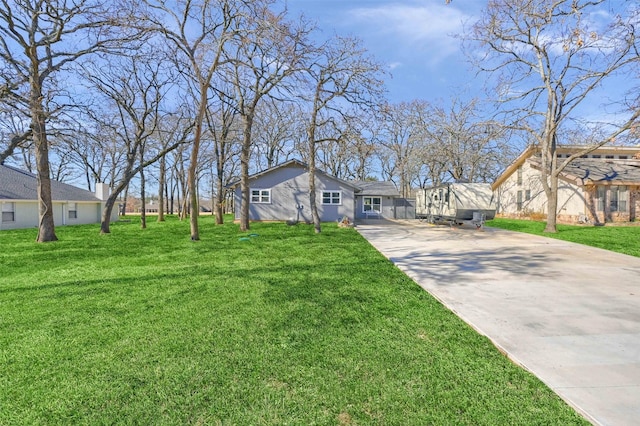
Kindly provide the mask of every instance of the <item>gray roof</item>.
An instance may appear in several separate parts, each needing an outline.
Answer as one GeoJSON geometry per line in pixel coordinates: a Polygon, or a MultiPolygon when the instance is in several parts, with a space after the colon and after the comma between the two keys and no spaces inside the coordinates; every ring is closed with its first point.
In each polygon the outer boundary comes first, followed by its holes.
{"type": "MultiPolygon", "coordinates": [[[[256,179],[277,169],[294,165],[302,168],[308,171],[308,164],[300,160],[296,159],[292,159],[285,162],[249,176],[249,179],[252,180],[256,179]]],[[[360,189],[354,182],[346,181],[331,175],[320,169],[316,169],[316,173],[321,174],[341,183],[347,186],[353,187],[356,193],[360,189]]],[[[233,188],[240,185],[241,181],[239,179],[232,182],[225,186],[233,188]]]]}
{"type": "MultiPolygon", "coordinates": [[[[7,165],[0,165],[0,199],[17,200],[37,200],[37,179],[35,175],[7,165]]],[[[60,182],[51,180],[52,199],[55,201],[100,201],[92,192],[85,190],[60,182]]]]}
{"type": "MultiPolygon", "coordinates": [[[[574,181],[579,184],[585,185],[592,184],[599,185],[603,184],[624,185],[640,185],[640,160],[634,160],[602,159],[592,158],[579,158],[574,160],[563,170],[562,175],[566,178],[574,181]]],[[[541,166],[538,159],[532,163],[538,168],[541,166]]]]}
{"type": "Polygon", "coordinates": [[[393,182],[385,181],[357,181],[352,183],[362,191],[357,194],[359,195],[364,196],[379,196],[400,197],[400,194],[393,182]]]}

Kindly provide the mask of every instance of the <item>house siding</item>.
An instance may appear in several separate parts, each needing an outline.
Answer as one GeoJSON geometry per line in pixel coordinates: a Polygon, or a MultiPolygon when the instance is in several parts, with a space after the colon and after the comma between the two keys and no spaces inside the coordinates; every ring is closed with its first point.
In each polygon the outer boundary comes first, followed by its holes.
{"type": "MultiPolygon", "coordinates": [[[[597,224],[612,222],[631,222],[637,220],[637,213],[640,209],[640,186],[637,161],[639,155],[635,147],[607,147],[595,151],[591,154],[575,160],[562,172],[558,185],[558,200],[557,219],[559,223],[583,223],[587,221],[597,224]],[[612,186],[626,186],[628,195],[626,210],[621,212],[612,211],[608,198],[612,186]],[[604,211],[598,211],[596,194],[599,188],[605,188],[604,211]]],[[[532,158],[534,151],[529,148],[494,182],[494,188],[498,201],[498,215],[505,217],[547,219],[547,199],[542,187],[539,161],[532,158]],[[527,201],[526,196],[527,190],[531,196],[527,201]]],[[[569,153],[560,153],[558,158],[567,158],[569,153]]]]}
{"type": "Polygon", "coordinates": [[[355,216],[356,219],[366,219],[367,217],[364,210],[364,197],[381,197],[381,212],[380,216],[384,218],[391,219],[395,218],[395,198],[389,196],[371,195],[361,196],[357,196],[355,216]]]}
{"type": "MultiPolygon", "coordinates": [[[[77,202],[77,218],[71,220],[68,216],[69,207],[68,202],[55,201],[52,203],[54,226],[100,223],[101,219],[101,214],[104,207],[104,203],[92,202],[77,202]]],[[[25,200],[0,200],[0,204],[5,203],[14,203],[14,221],[10,222],[0,222],[0,230],[20,229],[37,227],[39,222],[38,205],[37,201],[25,200]]],[[[117,208],[112,213],[111,221],[117,221],[117,208]]]]}
{"type": "MultiPolygon", "coordinates": [[[[498,206],[497,213],[504,217],[522,218],[527,217],[538,219],[546,218],[547,212],[547,199],[542,185],[540,172],[526,162],[521,165],[522,177],[520,184],[517,171],[507,178],[497,190],[498,206]],[[526,199],[527,190],[530,198],[526,199]],[[521,201],[519,201],[519,191],[521,195],[521,201]]],[[[588,196],[581,186],[560,180],[558,186],[558,198],[557,217],[559,221],[574,222],[580,217],[589,213],[586,204],[588,196]]]]}
{"type": "MultiPolygon", "coordinates": [[[[273,221],[296,220],[308,223],[312,221],[309,197],[309,175],[306,169],[296,164],[278,168],[250,180],[250,189],[270,190],[270,203],[249,203],[249,219],[253,221],[273,221]]],[[[336,221],[345,216],[354,218],[354,188],[347,185],[322,173],[317,173],[316,178],[316,204],[321,221],[336,221]],[[322,191],[341,191],[341,205],[322,205],[322,191]]],[[[240,220],[241,206],[241,189],[239,185],[235,189],[236,220],[240,220]]]]}
{"type": "Polygon", "coordinates": [[[589,213],[589,217],[592,222],[598,224],[610,222],[616,223],[625,222],[632,222],[638,219],[637,215],[640,210],[640,185],[636,186],[627,186],[628,195],[629,197],[627,201],[627,210],[623,212],[617,212],[611,211],[609,203],[604,202],[604,208],[602,211],[598,211],[596,198],[597,186],[590,186],[586,189],[587,197],[587,204],[589,213]]]}

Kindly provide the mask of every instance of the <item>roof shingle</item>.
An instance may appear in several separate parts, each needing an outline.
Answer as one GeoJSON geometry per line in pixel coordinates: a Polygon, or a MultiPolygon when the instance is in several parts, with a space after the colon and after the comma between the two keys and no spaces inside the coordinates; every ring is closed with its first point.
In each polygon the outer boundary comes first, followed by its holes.
{"type": "MultiPolygon", "coordinates": [[[[37,200],[37,180],[36,176],[28,172],[6,165],[0,165],[0,199],[19,200],[37,200]]],[[[101,201],[92,192],[85,190],[57,181],[51,180],[52,199],[55,201],[101,201]]]]}

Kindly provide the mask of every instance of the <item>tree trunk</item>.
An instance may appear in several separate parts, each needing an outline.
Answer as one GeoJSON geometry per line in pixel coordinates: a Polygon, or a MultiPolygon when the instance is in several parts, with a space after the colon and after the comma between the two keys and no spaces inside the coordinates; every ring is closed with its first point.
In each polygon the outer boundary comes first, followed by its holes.
{"type": "Polygon", "coordinates": [[[314,230],[316,234],[321,233],[321,223],[317,208],[315,180],[316,172],[316,166],[315,159],[316,155],[315,138],[315,131],[316,115],[314,110],[311,124],[308,130],[309,156],[308,162],[309,184],[310,210],[311,209],[312,220],[314,224],[314,230]]]}
{"type": "Polygon", "coordinates": [[[558,195],[558,178],[555,173],[551,173],[549,177],[550,184],[549,185],[550,187],[547,196],[548,203],[547,208],[547,220],[545,228],[543,232],[548,233],[557,233],[557,217],[558,195]]]}
{"type": "Polygon", "coordinates": [[[200,240],[198,223],[199,213],[199,209],[197,183],[197,172],[199,152],[202,134],[202,129],[207,102],[208,84],[200,84],[200,98],[197,115],[193,145],[190,158],[190,163],[188,171],[188,181],[190,213],[190,224],[191,240],[196,241],[200,240]]]}
{"type": "Polygon", "coordinates": [[[104,208],[102,212],[100,234],[110,234],[110,220],[113,209],[118,196],[121,191],[114,190],[110,195],[107,200],[104,208]]]}
{"type": "Polygon", "coordinates": [[[166,166],[166,162],[165,157],[160,158],[159,171],[159,180],[158,187],[159,185],[158,197],[158,216],[157,221],[161,222],[165,221],[164,214],[164,200],[165,182],[166,166]]]}
{"type": "Polygon", "coordinates": [[[41,86],[37,76],[32,76],[31,87],[31,105],[33,138],[36,152],[37,174],[37,194],[39,206],[39,224],[37,242],[50,242],[58,239],[55,233],[51,187],[49,156],[48,144],[46,132],[45,115],[42,104],[41,86]]]}
{"type": "Polygon", "coordinates": [[[141,219],[141,229],[146,229],[146,204],[145,183],[145,179],[144,170],[140,170],[141,192],[141,204],[142,204],[140,217],[141,219]]]}
{"type": "Polygon", "coordinates": [[[217,191],[216,195],[215,206],[216,224],[220,225],[224,223],[224,208],[225,194],[225,190],[222,177],[222,173],[218,172],[217,183],[217,191]]]}
{"type": "Polygon", "coordinates": [[[240,227],[240,231],[247,231],[250,229],[249,218],[249,203],[250,199],[249,176],[249,162],[250,158],[251,136],[253,120],[253,113],[251,112],[244,116],[243,143],[240,159],[241,163],[241,204],[240,227]]]}
{"type": "Polygon", "coordinates": [[[127,204],[128,196],[128,192],[129,186],[127,185],[124,191],[123,202],[122,216],[125,216],[126,214],[127,204]]]}

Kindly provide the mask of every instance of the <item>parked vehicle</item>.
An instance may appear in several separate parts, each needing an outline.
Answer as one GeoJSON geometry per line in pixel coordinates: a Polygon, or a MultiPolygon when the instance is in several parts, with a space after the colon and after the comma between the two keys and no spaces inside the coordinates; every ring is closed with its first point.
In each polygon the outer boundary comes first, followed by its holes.
{"type": "Polygon", "coordinates": [[[490,184],[478,183],[449,183],[419,191],[416,195],[416,218],[432,223],[443,222],[461,225],[466,222],[473,224],[478,228],[484,225],[485,221],[495,218],[496,206],[490,184]]]}

